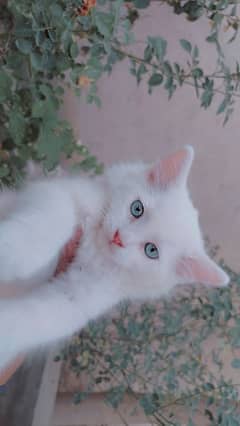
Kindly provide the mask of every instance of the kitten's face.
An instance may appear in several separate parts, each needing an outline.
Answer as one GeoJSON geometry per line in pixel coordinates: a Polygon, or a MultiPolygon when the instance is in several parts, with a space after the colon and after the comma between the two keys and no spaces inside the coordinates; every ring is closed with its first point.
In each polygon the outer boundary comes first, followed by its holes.
{"type": "Polygon", "coordinates": [[[198,281],[220,286],[228,282],[227,276],[205,254],[200,230],[198,222],[198,215],[190,200],[186,185],[187,176],[191,165],[193,154],[191,148],[185,148],[153,167],[142,164],[116,165],[109,169],[107,176],[111,191],[111,197],[108,210],[103,225],[107,236],[110,256],[114,262],[130,273],[136,286],[134,290],[137,295],[154,297],[165,293],[178,283],[194,282],[198,281]],[[138,287],[136,281],[140,282],[138,287]]]}

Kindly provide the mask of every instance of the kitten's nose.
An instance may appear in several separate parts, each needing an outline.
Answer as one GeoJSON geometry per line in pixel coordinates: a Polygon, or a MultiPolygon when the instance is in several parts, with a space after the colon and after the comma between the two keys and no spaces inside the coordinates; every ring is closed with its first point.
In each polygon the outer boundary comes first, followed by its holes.
{"type": "Polygon", "coordinates": [[[121,237],[119,231],[120,230],[117,230],[114,235],[112,241],[111,239],[111,243],[112,243],[120,247],[124,247],[124,245],[121,239],[121,237]]]}

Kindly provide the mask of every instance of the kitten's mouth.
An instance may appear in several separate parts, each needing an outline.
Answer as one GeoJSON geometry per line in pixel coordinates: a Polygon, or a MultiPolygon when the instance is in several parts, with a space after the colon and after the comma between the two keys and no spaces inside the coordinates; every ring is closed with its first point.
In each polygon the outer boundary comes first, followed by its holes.
{"type": "Polygon", "coordinates": [[[117,230],[114,234],[114,235],[111,241],[109,242],[112,244],[114,244],[120,247],[124,247],[124,245],[121,239],[121,237],[119,231],[117,230]]]}

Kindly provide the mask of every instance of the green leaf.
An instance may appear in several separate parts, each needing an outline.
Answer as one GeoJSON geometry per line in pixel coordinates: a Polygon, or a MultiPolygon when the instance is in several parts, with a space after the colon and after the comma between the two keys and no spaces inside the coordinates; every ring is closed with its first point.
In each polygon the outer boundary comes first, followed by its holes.
{"type": "Polygon", "coordinates": [[[227,123],[234,110],[233,108],[228,108],[226,112],[223,124],[224,127],[227,123]]]}
{"type": "Polygon", "coordinates": [[[216,43],[217,41],[217,32],[212,33],[210,36],[209,35],[206,39],[206,41],[210,43],[216,43]]]}
{"type": "Polygon", "coordinates": [[[202,77],[204,74],[201,68],[195,68],[194,70],[193,68],[192,75],[193,77],[197,79],[202,77]]]}
{"type": "Polygon", "coordinates": [[[56,166],[59,163],[61,154],[66,148],[72,145],[74,140],[72,130],[65,122],[58,122],[53,128],[54,123],[49,123],[43,122],[40,130],[40,134],[36,146],[37,152],[40,157],[44,156],[44,161],[45,167],[49,170],[56,166]]]}
{"type": "Polygon", "coordinates": [[[151,394],[146,394],[142,396],[139,401],[140,406],[143,408],[145,414],[148,415],[153,415],[157,410],[156,404],[151,394]]]}
{"type": "Polygon", "coordinates": [[[208,391],[213,390],[215,389],[214,385],[210,382],[206,382],[205,384],[204,382],[203,389],[208,391]]]}
{"type": "Polygon", "coordinates": [[[153,51],[152,47],[148,45],[145,49],[144,52],[144,60],[149,63],[151,60],[153,55],[153,51]]]}
{"type": "Polygon", "coordinates": [[[96,25],[98,30],[104,37],[109,38],[111,37],[113,31],[114,21],[114,16],[104,12],[99,12],[95,13],[95,19],[96,25]]]}
{"type": "Polygon", "coordinates": [[[231,363],[231,365],[232,367],[237,369],[240,368],[240,359],[238,358],[234,358],[231,363]]]}
{"type": "Polygon", "coordinates": [[[166,54],[167,48],[167,41],[161,37],[148,37],[148,42],[149,44],[153,49],[155,53],[158,60],[161,62],[166,54]]]}
{"type": "Polygon", "coordinates": [[[124,385],[118,385],[120,386],[113,387],[106,397],[107,402],[114,408],[116,409],[123,400],[125,393],[126,390],[124,385]]]}
{"type": "Polygon", "coordinates": [[[43,61],[43,56],[41,54],[34,52],[32,52],[30,56],[31,62],[32,67],[37,71],[44,70],[43,61]]]}
{"type": "Polygon", "coordinates": [[[148,72],[147,68],[144,63],[141,63],[139,66],[139,67],[136,73],[137,81],[139,84],[141,80],[143,75],[148,72]]]}
{"type": "Polygon", "coordinates": [[[189,0],[185,2],[183,7],[182,10],[184,12],[187,14],[187,19],[190,21],[194,21],[198,19],[203,13],[204,12],[204,8],[198,1],[194,0],[189,0]]]}
{"type": "Polygon", "coordinates": [[[178,63],[174,63],[175,76],[177,81],[180,86],[182,86],[183,82],[183,78],[181,74],[181,69],[178,63]]]}
{"type": "Polygon", "coordinates": [[[71,45],[70,50],[70,54],[73,59],[74,59],[78,56],[79,52],[79,48],[77,42],[73,42],[71,45]]]}
{"type": "Polygon", "coordinates": [[[78,392],[74,394],[73,401],[74,404],[76,405],[80,403],[86,399],[89,395],[89,392],[83,391],[82,392],[78,392]]]}
{"type": "Polygon", "coordinates": [[[163,64],[163,68],[164,72],[168,77],[172,77],[173,75],[173,73],[172,68],[169,62],[165,61],[163,64]]]}
{"type": "Polygon", "coordinates": [[[32,117],[37,118],[42,118],[43,120],[47,122],[51,121],[53,124],[56,120],[58,107],[58,103],[57,99],[53,98],[48,98],[44,100],[36,100],[34,103],[32,107],[32,117]]]}
{"type": "Polygon", "coordinates": [[[197,46],[195,45],[192,53],[193,59],[194,60],[198,59],[199,55],[199,50],[197,46]]]}
{"type": "Polygon", "coordinates": [[[229,103],[229,99],[228,98],[224,98],[222,102],[220,104],[217,110],[217,115],[218,115],[224,112],[229,103]]]}
{"type": "Polygon", "coordinates": [[[4,164],[0,166],[0,178],[4,178],[4,177],[8,176],[9,172],[9,168],[8,168],[7,164],[4,164]]]}
{"type": "Polygon", "coordinates": [[[63,10],[61,6],[59,4],[55,3],[50,6],[50,10],[52,15],[53,16],[59,19],[62,19],[63,15],[63,10]]]}
{"type": "Polygon", "coordinates": [[[25,134],[26,125],[26,121],[24,117],[20,112],[16,110],[12,110],[10,113],[9,118],[9,132],[15,143],[17,145],[21,144],[24,138],[25,134]]]}
{"type": "Polygon", "coordinates": [[[12,80],[9,74],[3,70],[0,70],[0,102],[4,102],[3,101],[11,96],[11,94],[12,80]]]}
{"type": "Polygon", "coordinates": [[[47,84],[41,84],[39,87],[40,92],[47,98],[51,97],[53,94],[53,90],[52,86],[51,86],[47,84]]]}
{"type": "Polygon", "coordinates": [[[138,9],[143,9],[148,7],[150,3],[150,0],[134,0],[133,2],[135,7],[138,9]]]}
{"type": "Polygon", "coordinates": [[[148,83],[151,86],[156,86],[161,84],[163,80],[163,78],[162,74],[158,73],[156,73],[152,75],[149,80],[148,83]]]}
{"type": "Polygon", "coordinates": [[[91,79],[96,80],[101,76],[103,71],[103,67],[101,62],[97,57],[91,56],[83,70],[82,74],[87,76],[91,79]]]}
{"type": "Polygon", "coordinates": [[[173,77],[171,76],[169,76],[166,81],[164,87],[168,92],[168,99],[170,99],[175,91],[177,86],[174,83],[173,77]]]}
{"type": "Polygon", "coordinates": [[[209,79],[210,78],[206,78],[204,84],[203,82],[202,86],[204,90],[202,93],[201,98],[201,106],[205,108],[206,109],[209,107],[212,101],[214,94],[213,89],[214,85],[214,81],[209,79]]]}
{"type": "Polygon", "coordinates": [[[32,50],[33,46],[32,41],[27,39],[20,39],[16,40],[16,45],[18,49],[19,50],[23,53],[25,54],[29,54],[32,50]]]}
{"type": "Polygon", "coordinates": [[[182,46],[182,48],[190,54],[191,54],[192,49],[192,45],[191,44],[188,40],[184,39],[180,39],[179,41],[181,46],[182,46]]]}

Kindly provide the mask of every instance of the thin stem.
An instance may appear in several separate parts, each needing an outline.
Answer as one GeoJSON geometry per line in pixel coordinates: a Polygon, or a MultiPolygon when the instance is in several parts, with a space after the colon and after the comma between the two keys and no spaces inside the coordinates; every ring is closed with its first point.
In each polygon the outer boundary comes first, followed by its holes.
{"type": "MultiPolygon", "coordinates": [[[[130,52],[126,51],[121,48],[115,46],[111,46],[115,51],[136,62],[136,63],[143,64],[147,67],[149,67],[155,70],[157,69],[163,73],[164,74],[165,74],[163,69],[160,64],[158,65],[146,61],[142,58],[137,56],[130,52]]],[[[200,90],[204,90],[203,86],[197,85],[186,79],[193,78],[192,74],[191,73],[189,74],[181,74],[182,80],[183,78],[182,83],[190,86],[196,88],[196,87],[200,90]]],[[[236,73],[232,74],[228,75],[230,76],[221,75],[223,76],[219,76],[216,78],[221,78],[224,80],[235,77],[236,79],[236,73]]],[[[226,92],[220,89],[214,88],[216,89],[212,89],[212,93],[217,93],[225,96],[226,92]]],[[[204,75],[203,78],[210,78],[214,79],[216,75],[212,74],[208,74],[210,75],[204,75]]],[[[233,92],[232,91],[231,95],[235,97],[240,98],[240,94],[233,92]]],[[[173,72],[172,76],[177,82],[177,75],[173,72]]]]}

